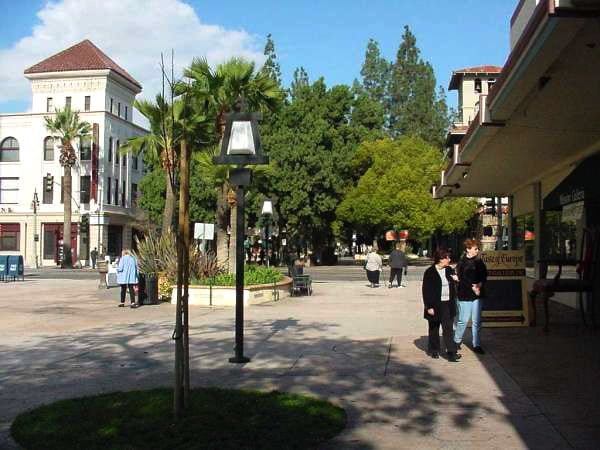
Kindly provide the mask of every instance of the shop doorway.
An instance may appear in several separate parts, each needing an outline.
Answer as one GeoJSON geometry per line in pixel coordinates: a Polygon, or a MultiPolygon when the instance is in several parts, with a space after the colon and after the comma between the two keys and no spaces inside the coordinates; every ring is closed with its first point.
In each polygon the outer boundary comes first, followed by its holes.
{"type": "MultiPolygon", "coordinates": [[[[55,264],[59,265],[61,260],[62,254],[63,230],[63,223],[43,223],[43,260],[52,260],[55,264]]],[[[78,257],[78,249],[77,245],[78,239],[78,224],[75,223],[71,225],[71,237],[72,263],[76,264],[78,257]]]]}
{"type": "Polygon", "coordinates": [[[121,256],[123,239],[123,227],[120,225],[108,225],[108,237],[107,254],[113,259],[121,256]]]}

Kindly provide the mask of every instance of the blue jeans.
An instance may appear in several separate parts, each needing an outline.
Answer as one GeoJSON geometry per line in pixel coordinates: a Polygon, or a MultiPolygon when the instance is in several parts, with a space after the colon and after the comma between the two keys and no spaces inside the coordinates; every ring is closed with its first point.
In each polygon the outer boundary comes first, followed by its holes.
{"type": "Polygon", "coordinates": [[[472,344],[474,348],[480,346],[481,311],[481,299],[476,299],[472,301],[465,301],[457,300],[457,320],[454,338],[455,343],[461,343],[469,320],[472,320],[472,344]]]}

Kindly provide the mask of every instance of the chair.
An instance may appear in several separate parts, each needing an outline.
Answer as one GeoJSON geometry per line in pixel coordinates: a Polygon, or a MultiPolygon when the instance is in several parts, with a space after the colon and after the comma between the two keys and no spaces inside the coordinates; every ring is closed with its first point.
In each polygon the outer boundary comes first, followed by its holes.
{"type": "Polygon", "coordinates": [[[582,254],[579,260],[569,259],[556,259],[556,258],[540,260],[540,278],[534,282],[532,289],[529,293],[529,298],[531,309],[531,327],[536,325],[536,298],[541,298],[544,304],[545,320],[544,331],[548,333],[549,317],[548,306],[549,300],[556,292],[572,292],[577,293],[582,322],[587,326],[583,301],[583,293],[589,296],[590,313],[593,327],[596,327],[594,306],[595,300],[595,292],[598,280],[598,259],[600,255],[600,229],[596,228],[584,229],[582,248],[582,254]],[[577,266],[577,278],[571,279],[565,279],[561,278],[563,266],[577,266]],[[558,271],[552,280],[546,278],[549,264],[558,265],[558,271]]]}

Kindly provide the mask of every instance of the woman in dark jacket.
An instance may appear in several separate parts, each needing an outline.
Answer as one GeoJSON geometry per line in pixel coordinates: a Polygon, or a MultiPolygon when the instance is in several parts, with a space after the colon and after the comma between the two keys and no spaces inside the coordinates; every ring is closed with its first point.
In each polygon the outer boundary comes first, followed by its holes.
{"type": "Polygon", "coordinates": [[[429,325],[428,354],[433,358],[439,358],[440,345],[439,329],[441,325],[448,358],[450,362],[455,362],[461,357],[457,353],[457,349],[454,340],[453,322],[456,311],[456,300],[455,283],[457,279],[453,269],[449,267],[449,252],[445,249],[437,249],[434,253],[434,264],[425,271],[422,286],[422,293],[424,305],[424,318],[428,320],[429,325]]]}

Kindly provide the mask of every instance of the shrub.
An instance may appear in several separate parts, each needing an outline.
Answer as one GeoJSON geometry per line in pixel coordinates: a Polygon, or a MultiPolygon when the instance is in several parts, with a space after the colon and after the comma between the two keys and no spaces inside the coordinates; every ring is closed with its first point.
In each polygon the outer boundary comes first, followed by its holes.
{"type": "MultiPolygon", "coordinates": [[[[276,269],[253,265],[245,265],[244,278],[244,283],[246,286],[263,284],[270,284],[275,283],[281,280],[284,276],[276,269]]],[[[199,285],[230,286],[235,286],[235,274],[226,273],[222,273],[212,277],[206,277],[196,278],[192,280],[192,284],[199,285]]]]}

